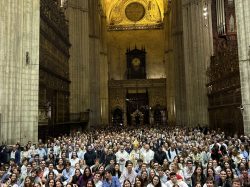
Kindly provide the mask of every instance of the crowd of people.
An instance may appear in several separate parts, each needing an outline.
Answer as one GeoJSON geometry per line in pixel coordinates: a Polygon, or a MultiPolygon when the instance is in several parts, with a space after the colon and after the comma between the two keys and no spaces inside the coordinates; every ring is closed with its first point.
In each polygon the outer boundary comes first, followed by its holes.
{"type": "Polygon", "coordinates": [[[45,143],[40,139],[36,145],[29,141],[23,148],[18,143],[10,147],[3,144],[0,149],[0,185],[4,187],[11,186],[15,187],[19,186],[24,187],[39,186],[52,187],[70,186],[89,187],[95,186],[98,187],[133,187],[203,187],[224,186],[222,187],[250,186],[250,175],[249,146],[250,138],[247,136],[226,136],[222,131],[213,131],[206,128],[192,128],[192,129],[177,127],[168,128],[159,127],[155,128],[147,127],[133,128],[124,127],[118,128],[96,129],[92,131],[84,132],[77,132],[70,135],[65,135],[52,139],[48,139],[45,143]]]}

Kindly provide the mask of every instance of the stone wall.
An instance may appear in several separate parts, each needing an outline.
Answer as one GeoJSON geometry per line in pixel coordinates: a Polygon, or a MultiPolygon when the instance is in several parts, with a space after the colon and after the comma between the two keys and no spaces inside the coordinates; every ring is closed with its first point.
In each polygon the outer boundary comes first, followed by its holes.
{"type": "Polygon", "coordinates": [[[36,142],[38,137],[38,100],[39,78],[39,34],[40,12],[40,0],[19,0],[17,1],[9,0],[0,1],[0,39],[0,112],[1,116],[0,127],[0,143],[4,142],[8,144],[13,144],[18,141],[23,144],[29,141],[36,142]]]}

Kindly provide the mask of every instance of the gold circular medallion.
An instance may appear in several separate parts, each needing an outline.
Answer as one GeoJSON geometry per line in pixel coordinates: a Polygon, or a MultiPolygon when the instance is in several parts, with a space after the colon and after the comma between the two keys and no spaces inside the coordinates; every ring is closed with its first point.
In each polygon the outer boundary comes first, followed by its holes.
{"type": "Polygon", "coordinates": [[[134,70],[138,70],[140,66],[141,62],[139,58],[134,58],[132,61],[133,66],[134,70]]]}
{"type": "Polygon", "coordinates": [[[130,20],[134,22],[140,21],[145,15],[145,9],[143,5],[137,2],[133,2],[133,3],[128,4],[125,10],[126,17],[130,20]]]}

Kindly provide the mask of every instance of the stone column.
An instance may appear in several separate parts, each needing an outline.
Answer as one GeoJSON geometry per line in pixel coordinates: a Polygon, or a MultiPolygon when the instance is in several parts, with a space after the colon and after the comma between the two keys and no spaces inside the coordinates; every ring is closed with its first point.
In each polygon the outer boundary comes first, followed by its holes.
{"type": "Polygon", "coordinates": [[[243,112],[244,132],[247,136],[250,134],[250,47],[249,49],[250,43],[250,4],[249,0],[235,0],[236,15],[237,27],[238,44],[239,64],[240,74],[241,84],[242,104],[244,109],[243,112]]]}
{"type": "Polygon", "coordinates": [[[66,16],[69,22],[69,38],[71,45],[70,51],[69,68],[70,78],[71,82],[70,87],[70,113],[78,113],[83,112],[90,108],[90,79],[89,44],[89,13],[88,0],[68,0],[68,6],[66,12],[66,16]]]}
{"type": "Polygon", "coordinates": [[[175,86],[174,81],[175,79],[174,74],[175,76],[174,69],[173,50],[172,26],[171,28],[172,21],[172,16],[171,7],[168,7],[170,8],[166,11],[164,19],[165,37],[165,58],[167,83],[166,88],[167,99],[167,103],[168,121],[169,125],[174,125],[176,122],[175,101],[175,86]]]}
{"type": "Polygon", "coordinates": [[[101,50],[100,41],[100,29],[101,21],[99,13],[98,0],[89,0],[89,46],[90,52],[89,50],[90,64],[90,108],[92,112],[90,114],[90,125],[94,126],[100,124],[101,107],[100,100],[100,59],[101,61],[100,54],[100,48],[101,50]]]}
{"type": "Polygon", "coordinates": [[[207,67],[209,64],[212,53],[212,38],[210,34],[212,32],[211,15],[211,5],[210,1],[204,0],[182,0],[183,26],[183,33],[184,55],[185,83],[186,87],[187,121],[187,126],[196,126],[197,124],[204,125],[208,125],[208,113],[207,109],[208,105],[206,85],[207,81],[206,73],[207,67]],[[205,11],[210,11],[206,17],[204,15],[204,8],[209,8],[205,11]]]}
{"type": "Polygon", "coordinates": [[[18,140],[21,144],[25,144],[28,141],[37,142],[38,134],[38,107],[39,75],[39,33],[40,11],[40,0],[5,0],[0,2],[0,55],[0,143],[4,142],[8,144],[15,144],[18,140]]]}
{"type": "Polygon", "coordinates": [[[186,95],[185,74],[184,54],[183,49],[183,29],[182,8],[182,0],[175,0],[177,1],[172,1],[172,17],[171,28],[172,26],[171,34],[173,45],[173,61],[168,63],[174,63],[171,65],[174,73],[173,77],[171,77],[174,84],[175,103],[176,123],[178,125],[186,125],[187,119],[187,111],[186,95]]]}
{"type": "Polygon", "coordinates": [[[100,40],[101,44],[100,59],[100,99],[101,107],[100,105],[101,111],[101,124],[106,125],[109,123],[109,116],[108,97],[108,69],[107,50],[107,36],[106,19],[107,19],[104,12],[100,12],[101,16],[101,23],[100,40]]]}

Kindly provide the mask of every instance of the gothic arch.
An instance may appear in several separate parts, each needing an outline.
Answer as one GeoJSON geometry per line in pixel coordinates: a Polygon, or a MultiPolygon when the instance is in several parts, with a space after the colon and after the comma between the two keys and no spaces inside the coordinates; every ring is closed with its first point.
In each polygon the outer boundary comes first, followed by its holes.
{"type": "MultiPolygon", "coordinates": [[[[101,0],[102,2],[102,6],[104,10],[105,14],[107,18],[108,23],[110,19],[110,16],[115,7],[117,7],[117,5],[122,1],[118,0],[101,0]]],[[[162,21],[164,17],[164,13],[167,6],[168,5],[168,1],[162,0],[155,0],[155,2],[156,2],[159,9],[160,11],[162,21]]],[[[130,3],[135,2],[142,2],[142,1],[146,4],[151,0],[127,0],[126,2],[130,3]]]]}

